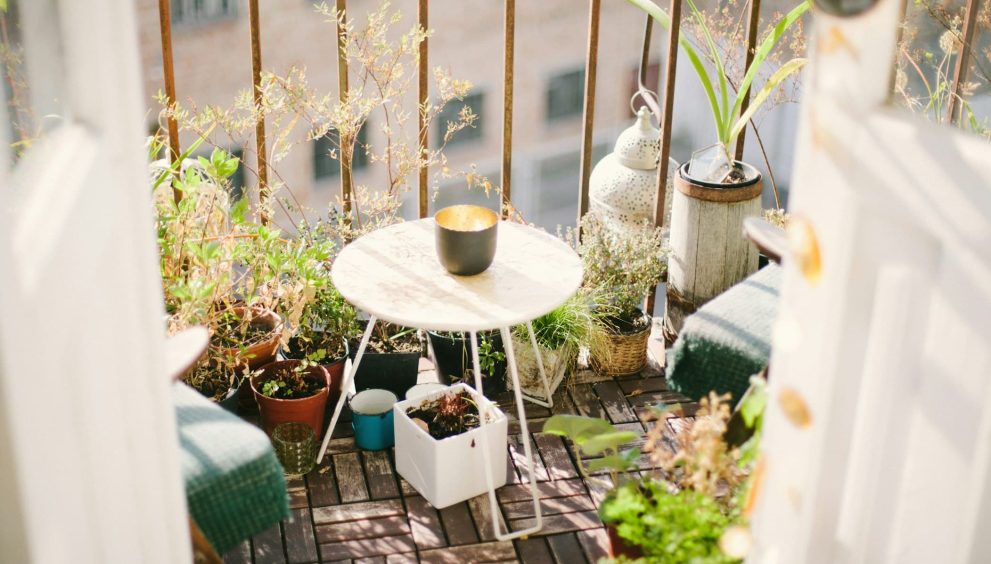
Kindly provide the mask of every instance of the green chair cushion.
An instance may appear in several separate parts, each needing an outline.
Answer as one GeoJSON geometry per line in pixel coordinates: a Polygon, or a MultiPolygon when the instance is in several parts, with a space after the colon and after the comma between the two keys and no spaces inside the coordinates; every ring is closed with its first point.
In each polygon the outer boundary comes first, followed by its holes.
{"type": "Polygon", "coordinates": [[[221,554],[252,535],[266,529],[288,516],[288,496],[283,471],[266,434],[256,427],[231,414],[182,383],[174,385],[173,396],[176,408],[181,454],[181,463],[190,514],[211,544],[221,554]]]}
{"type": "Polygon", "coordinates": [[[667,354],[667,380],[670,388],[694,399],[701,399],[711,390],[721,394],[729,392],[736,403],[748,388],[750,376],[761,371],[769,363],[772,325],[777,313],[781,275],[780,266],[770,264],[707,303],[686,319],[678,338],[667,354]]]}

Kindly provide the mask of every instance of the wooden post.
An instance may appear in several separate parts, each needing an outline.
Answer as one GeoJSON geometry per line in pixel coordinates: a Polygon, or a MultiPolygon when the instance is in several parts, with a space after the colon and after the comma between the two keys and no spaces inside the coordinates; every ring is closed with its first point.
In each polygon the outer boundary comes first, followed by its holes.
{"type": "Polygon", "coordinates": [[[598,48],[601,0],[590,0],[587,53],[586,58],[585,89],[583,116],[583,130],[580,179],[579,202],[576,226],[580,229],[581,219],[587,213],[589,204],[588,200],[589,182],[592,166],[593,131],[598,48]]]}
{"type": "MultiPolygon", "coordinates": [[[[262,103],[261,81],[261,70],[262,66],[260,40],[260,28],[258,0],[249,0],[249,22],[251,45],[252,77],[253,89],[253,99],[256,109],[262,103]]],[[[267,154],[266,144],[265,121],[263,116],[256,124],[256,149],[259,189],[259,213],[262,224],[267,224],[270,219],[265,207],[268,193],[267,154]]]]}

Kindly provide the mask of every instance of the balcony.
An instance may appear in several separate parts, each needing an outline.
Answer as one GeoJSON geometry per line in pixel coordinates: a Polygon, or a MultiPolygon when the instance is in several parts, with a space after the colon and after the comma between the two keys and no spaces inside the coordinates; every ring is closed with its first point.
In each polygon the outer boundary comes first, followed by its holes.
{"type": "Polygon", "coordinates": [[[983,532],[990,511],[991,245],[987,0],[905,4],[892,0],[487,2],[365,1],[93,0],[89,3],[0,1],[0,211],[0,432],[1,560],[16,562],[562,562],[981,562],[991,554],[983,532]]]}

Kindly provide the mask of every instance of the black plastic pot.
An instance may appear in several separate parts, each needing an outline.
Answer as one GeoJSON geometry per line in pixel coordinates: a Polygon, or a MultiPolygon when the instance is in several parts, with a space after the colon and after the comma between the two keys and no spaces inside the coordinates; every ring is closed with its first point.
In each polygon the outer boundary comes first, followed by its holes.
{"type": "MultiPolygon", "coordinates": [[[[458,338],[434,332],[427,332],[432,346],[439,380],[443,383],[448,385],[463,381],[474,388],[474,377],[469,377],[472,366],[471,349],[468,334],[462,332],[458,338]]],[[[483,373],[483,392],[489,393],[502,391],[506,390],[506,375],[507,363],[505,359],[496,363],[494,374],[483,373]]],[[[500,331],[488,331],[479,333],[479,337],[483,337],[492,343],[493,351],[502,353],[505,358],[505,353],[500,331]]]]}
{"type": "Polygon", "coordinates": [[[230,389],[225,397],[217,402],[221,407],[231,413],[236,415],[238,411],[241,386],[239,383],[238,387],[230,389]]]}
{"type": "MultiPolygon", "coordinates": [[[[398,398],[404,398],[407,391],[417,384],[420,352],[400,353],[376,353],[366,349],[355,377],[355,387],[357,392],[369,389],[382,389],[390,391],[398,398]]],[[[357,352],[357,347],[352,347],[350,354],[353,362],[357,352]]]]}

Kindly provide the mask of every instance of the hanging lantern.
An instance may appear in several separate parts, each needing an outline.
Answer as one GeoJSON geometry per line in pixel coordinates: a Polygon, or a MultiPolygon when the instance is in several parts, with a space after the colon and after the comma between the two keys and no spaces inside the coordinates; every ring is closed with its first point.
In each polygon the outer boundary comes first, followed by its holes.
{"type": "Polygon", "coordinates": [[[614,150],[597,163],[591,174],[589,191],[590,211],[600,218],[606,227],[618,232],[628,232],[633,229],[642,228],[645,223],[653,225],[659,146],[659,130],[652,125],[648,109],[642,106],[637,113],[636,122],[619,135],[614,150]]]}

